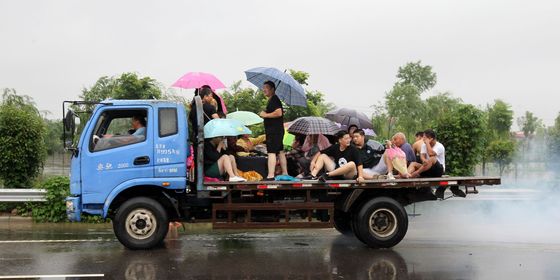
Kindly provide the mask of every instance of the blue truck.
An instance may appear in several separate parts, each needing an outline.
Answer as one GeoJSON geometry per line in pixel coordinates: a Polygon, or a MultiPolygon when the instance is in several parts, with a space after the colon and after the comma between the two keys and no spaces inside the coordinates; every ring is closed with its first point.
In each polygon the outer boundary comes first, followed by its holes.
{"type": "Polygon", "coordinates": [[[69,221],[80,221],[82,214],[95,215],[111,219],[115,236],[128,249],[149,249],[162,243],[167,233],[170,222],[211,222],[214,228],[226,229],[301,228],[335,228],[343,234],[353,235],[368,246],[375,248],[393,247],[403,239],[408,229],[408,215],[404,206],[423,201],[434,200],[433,190],[437,188],[463,188],[466,194],[476,194],[479,186],[500,184],[500,177],[455,177],[385,180],[368,180],[361,184],[348,180],[320,182],[313,181],[217,182],[204,182],[203,165],[204,136],[201,99],[196,96],[192,104],[198,108],[195,118],[199,125],[194,138],[189,140],[189,122],[185,105],[176,102],[155,100],[108,100],[101,102],[67,101],[63,102],[65,147],[71,152],[70,195],[65,202],[69,221]],[[142,135],[128,131],[131,122],[137,115],[146,120],[142,135]],[[77,129],[76,118],[85,111],[91,115],[85,124],[80,125],[79,139],[74,141],[77,129]],[[194,162],[189,165],[187,159],[193,152],[194,162]]]}

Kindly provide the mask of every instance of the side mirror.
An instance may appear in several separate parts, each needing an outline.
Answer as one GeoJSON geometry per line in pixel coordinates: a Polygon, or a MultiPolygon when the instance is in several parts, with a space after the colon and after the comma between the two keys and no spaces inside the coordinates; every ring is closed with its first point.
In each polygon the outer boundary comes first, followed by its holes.
{"type": "Polygon", "coordinates": [[[72,109],[68,109],[63,120],[64,138],[64,146],[66,149],[73,150],[74,148],[74,136],[76,127],[76,123],[75,119],[76,115],[74,111],[72,109]]]}

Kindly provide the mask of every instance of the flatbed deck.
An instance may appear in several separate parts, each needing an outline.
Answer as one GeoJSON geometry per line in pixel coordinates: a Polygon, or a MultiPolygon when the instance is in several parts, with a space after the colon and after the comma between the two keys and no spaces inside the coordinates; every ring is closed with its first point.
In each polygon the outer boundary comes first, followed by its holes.
{"type": "Polygon", "coordinates": [[[272,190],[309,189],[323,189],[352,188],[356,189],[387,188],[412,188],[427,187],[450,186],[458,186],[473,187],[487,185],[497,185],[501,184],[501,177],[494,177],[481,176],[477,177],[451,177],[429,178],[399,179],[392,180],[384,179],[366,180],[363,184],[359,184],[354,180],[332,180],[324,183],[319,181],[268,181],[246,182],[241,183],[224,181],[214,182],[204,182],[204,190],[212,191],[221,190],[249,190],[268,189],[272,190]]]}

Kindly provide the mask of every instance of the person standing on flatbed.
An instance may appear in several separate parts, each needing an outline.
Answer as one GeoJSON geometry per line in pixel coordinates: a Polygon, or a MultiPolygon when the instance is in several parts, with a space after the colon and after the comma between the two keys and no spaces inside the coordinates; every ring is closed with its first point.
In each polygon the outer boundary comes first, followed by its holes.
{"type": "Polygon", "coordinates": [[[266,179],[264,180],[271,181],[275,179],[276,155],[278,155],[282,172],[282,175],[287,175],[287,161],[285,152],[283,148],[284,127],[283,126],[283,107],[279,98],[275,93],[276,85],[270,81],[266,81],[263,86],[264,95],[268,98],[268,102],[265,111],[260,112],[260,117],[264,118],[264,125],[266,137],[266,143],[268,158],[268,174],[266,179]]]}

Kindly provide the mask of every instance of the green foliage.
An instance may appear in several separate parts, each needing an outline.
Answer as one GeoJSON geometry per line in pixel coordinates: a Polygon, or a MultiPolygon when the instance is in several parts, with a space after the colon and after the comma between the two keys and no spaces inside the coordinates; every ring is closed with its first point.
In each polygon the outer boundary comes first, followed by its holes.
{"type": "Polygon", "coordinates": [[[504,140],[495,140],[490,143],[487,147],[485,153],[488,155],[489,159],[497,163],[499,167],[499,172],[501,177],[506,167],[512,162],[516,149],[516,143],[511,140],[508,139],[504,140]]]}
{"type": "Polygon", "coordinates": [[[224,101],[228,108],[228,112],[243,111],[249,111],[253,112],[257,114],[265,109],[267,100],[262,91],[256,91],[251,88],[240,88],[241,80],[233,84],[229,89],[223,92],[222,97],[224,101]]]}
{"type": "Polygon", "coordinates": [[[303,85],[308,85],[307,80],[309,77],[309,73],[303,71],[299,71],[291,69],[289,71],[291,76],[299,83],[303,85]]]}
{"type": "Polygon", "coordinates": [[[555,120],[555,123],[553,127],[549,128],[548,133],[547,143],[548,149],[548,154],[551,160],[557,161],[560,160],[560,113],[559,113],[555,120]]]}
{"type": "Polygon", "coordinates": [[[67,220],[66,211],[65,199],[69,194],[69,177],[58,176],[56,177],[51,177],[45,181],[42,187],[47,190],[46,202],[42,203],[36,203],[32,208],[32,216],[34,221],[39,222],[63,222],[67,220]]]}
{"type": "Polygon", "coordinates": [[[0,177],[3,181],[5,186],[11,188],[18,188],[31,187],[34,178],[38,177],[46,157],[46,149],[44,140],[46,131],[44,122],[34,104],[30,98],[18,95],[13,91],[5,90],[0,108],[0,177]]]}
{"type": "Polygon", "coordinates": [[[284,121],[288,122],[296,119],[300,117],[309,116],[323,116],[330,110],[334,109],[334,105],[330,103],[325,102],[323,93],[316,91],[306,91],[307,101],[307,107],[293,106],[289,106],[285,105],[286,111],[285,109],[284,121]]]}
{"type": "Polygon", "coordinates": [[[483,143],[485,120],[483,112],[472,105],[464,104],[460,104],[453,110],[445,113],[438,122],[433,126],[437,134],[438,141],[442,143],[446,149],[446,174],[456,176],[468,176],[473,175],[475,166],[480,162],[484,147],[483,143]]]}
{"type": "Polygon", "coordinates": [[[510,105],[501,100],[495,100],[494,105],[488,107],[488,127],[496,136],[501,138],[509,136],[510,129],[513,121],[513,112],[510,105]]]}
{"type": "MultiPolygon", "coordinates": [[[[156,81],[156,80],[149,77],[140,77],[135,73],[124,73],[117,77],[115,76],[112,77],[104,76],[98,79],[92,87],[83,89],[80,98],[85,101],[98,102],[111,98],[112,99],[161,99],[163,95],[163,86],[156,81]]],[[[91,114],[90,113],[80,114],[80,122],[81,126],[85,125],[91,114]]],[[[77,109],[76,111],[82,111],[91,112],[96,105],[88,105],[83,108],[84,110],[77,109]]]]}
{"type": "Polygon", "coordinates": [[[397,129],[408,135],[416,132],[421,122],[421,118],[424,114],[424,103],[420,96],[420,92],[417,87],[407,84],[395,84],[392,90],[385,96],[387,111],[390,117],[395,117],[397,121],[397,129]]]}
{"type": "Polygon", "coordinates": [[[429,124],[428,127],[421,127],[420,131],[426,128],[431,127],[441,119],[441,117],[456,109],[458,105],[462,104],[462,99],[453,97],[449,92],[445,92],[443,93],[439,93],[426,99],[424,102],[424,106],[425,110],[422,119],[422,123],[429,124]]]}
{"type": "Polygon", "coordinates": [[[518,125],[522,130],[523,131],[526,138],[528,138],[532,136],[537,129],[538,128],[542,126],[542,121],[535,116],[532,112],[526,111],[524,116],[518,118],[518,125]]]}
{"type": "Polygon", "coordinates": [[[400,80],[396,83],[403,85],[411,85],[417,88],[419,93],[424,92],[434,87],[437,82],[437,77],[436,73],[432,72],[432,66],[423,66],[420,60],[416,62],[408,62],[404,67],[399,67],[397,77],[400,80]]]}
{"type": "Polygon", "coordinates": [[[63,125],[61,120],[51,120],[45,119],[44,121],[46,126],[46,130],[45,145],[47,150],[47,154],[50,155],[57,153],[61,153],[64,151],[62,135],[63,125]]]}

